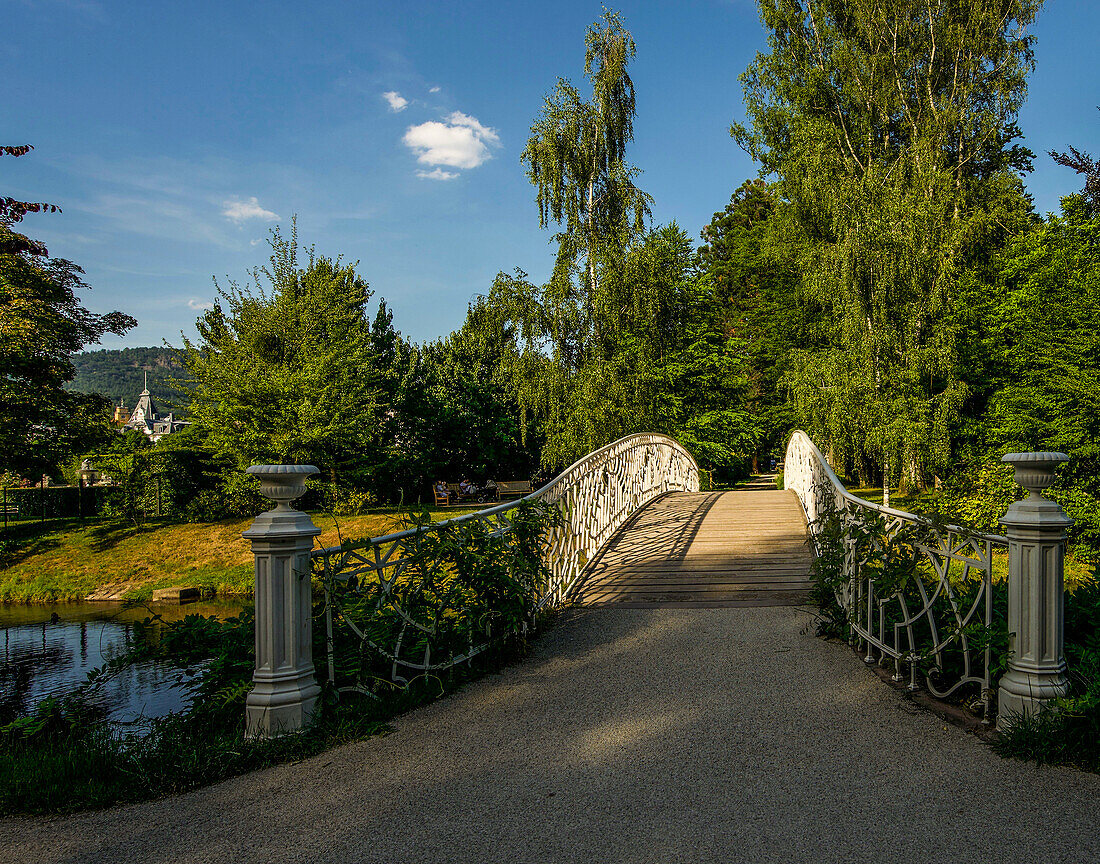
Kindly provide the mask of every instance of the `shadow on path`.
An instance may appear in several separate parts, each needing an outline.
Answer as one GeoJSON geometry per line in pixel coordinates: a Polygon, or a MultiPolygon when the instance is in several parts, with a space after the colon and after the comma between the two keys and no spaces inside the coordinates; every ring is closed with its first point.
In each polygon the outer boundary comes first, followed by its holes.
{"type": "Polygon", "coordinates": [[[1091,862],[1100,857],[1094,814],[1100,810],[1100,776],[1001,760],[970,735],[920,710],[868,672],[845,647],[806,636],[807,613],[791,607],[747,609],[585,609],[569,612],[537,642],[530,659],[400,719],[394,734],[346,746],[299,764],[281,766],[175,798],[64,819],[14,819],[0,822],[0,859],[25,862],[452,862],[710,862],[920,862],[1008,860],[1091,862]],[[1033,813],[1042,813],[1046,830],[1036,830],[1033,813]]]}

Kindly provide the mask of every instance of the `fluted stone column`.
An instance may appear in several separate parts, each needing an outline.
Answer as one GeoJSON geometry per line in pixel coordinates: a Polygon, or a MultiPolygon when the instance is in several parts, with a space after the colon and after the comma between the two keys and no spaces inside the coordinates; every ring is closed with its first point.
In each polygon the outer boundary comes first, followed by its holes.
{"type": "Polygon", "coordinates": [[[305,478],[317,473],[316,467],[297,465],[256,465],[246,471],[261,478],[261,494],[277,503],[275,508],[258,516],[243,536],[250,540],[254,556],[256,625],[254,686],[246,700],[246,737],[269,738],[304,728],[312,719],[320,689],[315,679],[312,655],[310,555],[315,537],[321,533],[307,514],[288,506],[305,492],[305,478]]]}
{"type": "Polygon", "coordinates": [[[1057,503],[1042,497],[1041,493],[1053,482],[1055,467],[1069,458],[1064,453],[1008,453],[1002,460],[1014,465],[1016,482],[1029,491],[1028,497],[1011,505],[1000,521],[1005,527],[1009,542],[1008,621],[1010,655],[1008,671],[1000,678],[997,727],[1002,730],[1011,725],[1018,716],[1037,713],[1043,704],[1068,692],[1064,651],[1064,555],[1066,531],[1073,522],[1057,503]]]}

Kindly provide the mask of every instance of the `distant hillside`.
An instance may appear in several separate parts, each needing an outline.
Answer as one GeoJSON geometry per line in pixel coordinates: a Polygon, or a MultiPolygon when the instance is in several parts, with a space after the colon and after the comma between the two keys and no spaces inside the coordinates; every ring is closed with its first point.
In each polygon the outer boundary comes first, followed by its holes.
{"type": "Polygon", "coordinates": [[[71,358],[77,371],[73,380],[66,388],[79,392],[102,394],[117,405],[121,399],[127,407],[133,408],[144,386],[145,373],[148,373],[148,387],[159,409],[183,413],[188,401],[178,387],[170,382],[171,378],[183,378],[185,373],[175,352],[165,348],[148,347],[90,351],[74,354],[71,358]]]}

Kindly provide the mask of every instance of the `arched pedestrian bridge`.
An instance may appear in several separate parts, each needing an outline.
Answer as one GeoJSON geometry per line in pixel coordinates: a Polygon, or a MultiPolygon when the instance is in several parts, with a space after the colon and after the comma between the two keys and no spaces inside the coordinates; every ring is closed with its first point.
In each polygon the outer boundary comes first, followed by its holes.
{"type": "MultiPolygon", "coordinates": [[[[443,676],[492,647],[521,637],[539,613],[567,605],[637,607],[791,606],[807,601],[815,556],[822,559],[822,577],[833,590],[848,633],[867,661],[892,669],[894,679],[941,697],[969,698],[988,721],[992,715],[991,642],[998,626],[993,619],[992,578],[995,556],[1011,545],[1008,538],[960,529],[868,502],[849,494],[809,437],[797,431],[787,444],[783,492],[767,479],[730,492],[700,491],[699,469],[687,449],[664,435],[633,435],[593,452],[528,497],[480,512],[374,539],[310,551],[317,530],[303,513],[277,510],[259,517],[250,532],[256,554],[257,684],[249,698],[249,723],[257,735],[305,722],[318,693],[309,634],[310,582],[301,578],[310,569],[323,587],[327,679],[340,690],[374,693],[382,680],[401,686],[418,678],[443,676]]],[[[1000,679],[1000,702],[1017,710],[1066,692],[1060,621],[1036,612],[1028,621],[1012,619],[1013,610],[1042,609],[1026,598],[1042,594],[1042,608],[1061,608],[1061,547],[1067,522],[1057,505],[1035,495],[1005,518],[1031,538],[1010,556],[1009,630],[1024,636],[1016,646],[1020,669],[1000,679]],[[1039,555],[1028,570],[1020,555],[1039,555]]],[[[1034,491],[1046,488],[1063,454],[1013,454],[1018,481],[1034,491]]],[[[269,497],[290,501],[299,492],[278,492],[279,484],[300,483],[309,466],[256,466],[269,497]]]]}
{"type": "MultiPolygon", "coordinates": [[[[915,688],[990,699],[987,628],[993,555],[1008,545],[1008,626],[1019,637],[1000,685],[1000,701],[1055,691],[1063,671],[1060,628],[1061,537],[1056,505],[1035,495],[1007,514],[1008,538],[966,532],[851,497],[808,437],[796,432],[785,456],[785,493],[768,484],[728,493],[700,492],[693,460],[675,441],[636,435],[584,458],[530,500],[561,516],[541,543],[547,566],[526,588],[536,609],[579,602],[536,642],[527,659],[395,722],[397,731],[181,796],[64,819],[0,819],[0,860],[25,861],[532,861],[900,861],[989,860],[1100,861],[1100,776],[1002,759],[966,733],[888,689],[846,650],[813,636],[804,610],[788,605],[803,596],[811,548],[833,564],[830,578],[863,660],[915,688]],[[881,577],[883,556],[901,549],[914,568],[905,584],[881,577]]],[[[520,505],[513,504],[397,535],[311,552],[315,530],[306,515],[282,508],[261,517],[250,531],[257,560],[257,667],[250,711],[286,723],[295,704],[302,718],[314,692],[309,566],[324,586],[326,603],[312,627],[323,627],[333,676],[332,646],[351,639],[377,679],[441,678],[503,636],[500,621],[469,605],[473,586],[499,587],[498,557],[531,551],[520,505]],[[455,541],[470,543],[469,556],[456,555],[455,541]]],[[[1041,492],[1061,454],[1015,454],[1018,480],[1041,492]]],[[[302,469],[263,470],[266,495],[286,501],[296,496],[276,488],[302,469]]],[[[510,621],[522,631],[532,609],[510,621]]]]}
{"type": "MultiPolygon", "coordinates": [[[[777,490],[773,478],[732,492],[700,492],[698,467],[689,453],[673,439],[658,435],[633,435],[587,455],[531,496],[487,510],[360,543],[313,551],[311,566],[324,587],[329,679],[338,680],[337,644],[341,626],[352,631],[355,657],[369,660],[346,689],[368,689],[383,676],[400,685],[420,676],[444,674],[507,637],[496,609],[477,607],[474,571],[488,565],[464,559],[456,547],[469,547],[492,559],[508,559],[525,533],[516,526],[532,508],[553,516],[540,544],[546,570],[527,585],[533,614],[572,603],[591,606],[742,606],[790,605],[803,602],[810,587],[812,548],[803,509],[796,493],[777,490]]],[[[308,671],[304,661],[297,666],[302,676],[308,671]]],[[[513,581],[531,577],[513,573],[513,581]]],[[[284,669],[276,677],[289,680],[284,669]]]]}

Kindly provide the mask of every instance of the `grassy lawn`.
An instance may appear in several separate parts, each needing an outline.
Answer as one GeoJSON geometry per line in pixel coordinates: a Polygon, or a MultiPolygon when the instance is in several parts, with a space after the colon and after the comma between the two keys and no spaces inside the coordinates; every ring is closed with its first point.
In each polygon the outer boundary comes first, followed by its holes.
{"type": "MultiPolygon", "coordinates": [[[[139,526],[110,522],[20,526],[0,534],[6,566],[0,570],[0,602],[79,601],[93,594],[100,598],[148,599],[155,588],[175,586],[193,587],[221,595],[248,595],[252,593],[252,558],[248,542],[239,535],[251,525],[251,518],[210,523],[182,523],[150,522],[139,526]]],[[[323,514],[310,514],[323,532],[318,541],[322,546],[337,545],[343,539],[378,536],[402,529],[403,511],[394,510],[334,518],[323,514]]],[[[434,519],[446,519],[470,510],[430,508],[434,519]]]]}
{"type": "MultiPolygon", "coordinates": [[[[1091,584],[1095,580],[1093,564],[1081,559],[1068,552],[1065,559],[1064,574],[1066,589],[1072,593],[1083,585],[1091,584]]],[[[928,500],[929,493],[921,493],[909,496],[902,496],[892,493],[890,503],[891,508],[913,512],[922,501],[928,500]]],[[[1008,569],[1008,560],[1007,551],[997,549],[994,553],[992,580],[999,582],[1007,579],[1008,569]]],[[[882,504],[882,487],[848,488],[849,493],[876,504],[882,504]]]]}

